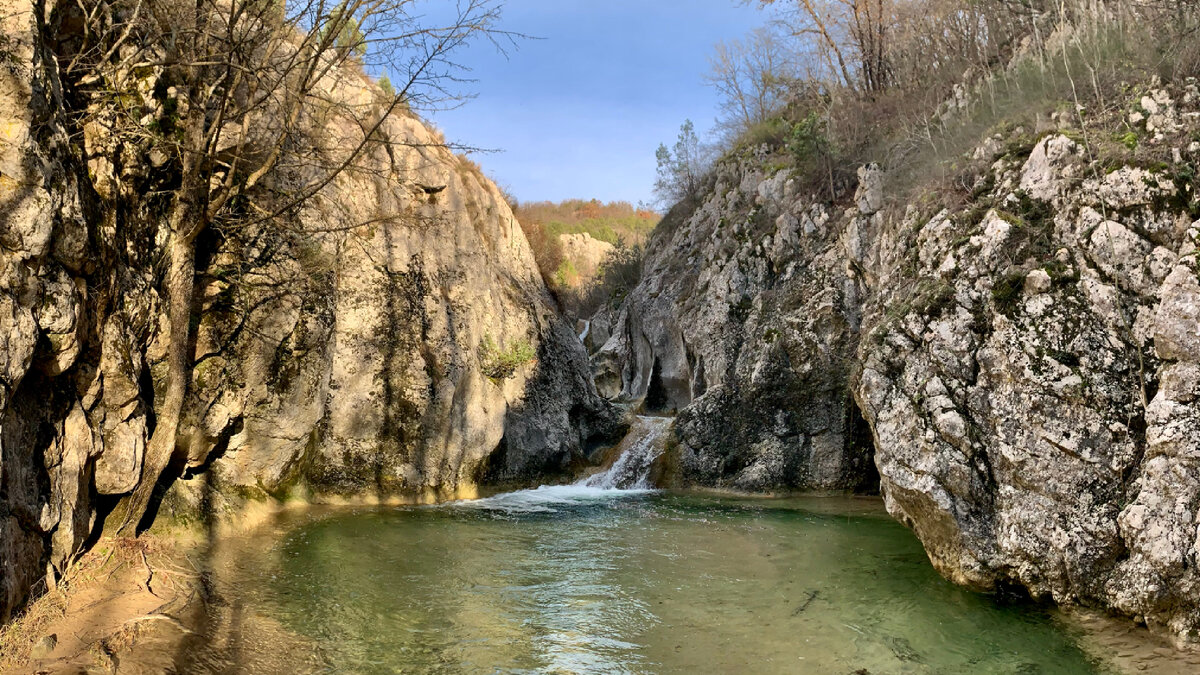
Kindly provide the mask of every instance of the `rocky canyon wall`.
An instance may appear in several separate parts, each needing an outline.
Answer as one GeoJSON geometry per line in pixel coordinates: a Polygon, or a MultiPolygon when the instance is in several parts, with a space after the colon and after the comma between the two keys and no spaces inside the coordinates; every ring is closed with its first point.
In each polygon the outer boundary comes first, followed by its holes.
{"type": "MultiPolygon", "coordinates": [[[[233,235],[233,224],[198,241],[192,379],[176,453],[160,510],[182,518],[223,517],[249,499],[326,496],[434,499],[469,493],[482,481],[531,481],[563,471],[594,445],[620,436],[623,418],[593,390],[583,347],[557,314],[522,232],[497,188],[472,163],[451,153],[439,135],[408,114],[393,114],[378,131],[387,140],[291,215],[286,227],[233,235]]],[[[69,6],[23,0],[4,0],[4,59],[0,75],[0,335],[0,618],[7,619],[43,581],[52,581],[121,499],[136,488],[164,386],[166,319],[161,292],[164,225],[155,215],[154,186],[170,185],[170,167],[113,145],[102,124],[78,124],[70,87],[61,81],[60,60],[77,36],[69,6]]],[[[335,73],[325,85],[331,99],[369,104],[377,90],[361,73],[335,73]]],[[[142,104],[165,115],[153,68],[138,82],[142,104]]],[[[280,171],[268,187],[282,194],[295,189],[300,178],[280,171]]],[[[336,141],[343,121],[333,119],[325,131],[336,141]]]]}
{"type": "Polygon", "coordinates": [[[854,201],[836,209],[807,197],[766,148],[737,152],[719,163],[700,199],[676,207],[651,241],[642,282],[616,314],[611,337],[592,356],[600,392],[650,408],[679,410],[673,464],[681,483],[752,489],[858,487],[878,478],[889,512],[912,528],[943,575],[981,590],[1021,588],[1035,596],[1114,609],[1188,640],[1200,630],[1200,531],[1200,439],[1196,403],[1200,390],[1200,288],[1196,258],[1200,99],[1194,82],[1146,90],[1128,102],[1127,117],[1142,151],[1105,156],[1089,150],[1084,132],[1065,114],[1040,131],[1018,128],[988,136],[960,164],[979,167],[942,193],[909,195],[907,204],[887,194],[887,178],[874,166],[863,167],[854,201]]]}

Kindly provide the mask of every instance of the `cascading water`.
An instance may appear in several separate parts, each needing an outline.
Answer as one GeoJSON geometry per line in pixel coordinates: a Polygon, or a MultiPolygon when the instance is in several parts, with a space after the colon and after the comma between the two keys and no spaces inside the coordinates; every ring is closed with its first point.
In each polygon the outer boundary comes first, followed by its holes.
{"type": "Polygon", "coordinates": [[[639,416],[618,448],[618,458],[609,468],[598,473],[577,481],[574,485],[606,489],[651,489],[649,477],[654,461],[658,459],[664,450],[665,432],[672,420],[668,418],[639,416]]]}
{"type": "Polygon", "coordinates": [[[449,507],[482,510],[512,514],[546,512],[556,512],[562,507],[627,497],[650,492],[654,489],[650,482],[650,476],[654,461],[662,455],[665,445],[666,431],[672,422],[672,418],[638,416],[616,449],[617,459],[609,467],[569,485],[542,486],[535,489],[514,491],[476,500],[452,502],[445,505],[449,507]]]}

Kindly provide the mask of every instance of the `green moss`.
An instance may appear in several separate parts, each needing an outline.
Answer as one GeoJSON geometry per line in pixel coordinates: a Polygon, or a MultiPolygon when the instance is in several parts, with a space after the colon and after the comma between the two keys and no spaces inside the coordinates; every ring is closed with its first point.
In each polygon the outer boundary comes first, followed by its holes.
{"type": "Polygon", "coordinates": [[[1006,316],[1012,317],[1017,309],[1022,293],[1024,281],[1024,275],[1017,273],[1011,273],[1004,276],[993,285],[992,297],[997,309],[1006,316]]]}
{"type": "Polygon", "coordinates": [[[1016,227],[1025,227],[1025,222],[1019,216],[1009,211],[1001,209],[995,209],[996,214],[1003,220],[1016,227]]]}
{"type": "Polygon", "coordinates": [[[1039,139],[1028,133],[1021,133],[1012,137],[1006,144],[1004,150],[1004,157],[1022,162],[1030,156],[1039,139]]]}
{"type": "Polygon", "coordinates": [[[155,362],[150,365],[150,373],[152,386],[156,396],[165,392],[169,373],[169,366],[166,360],[155,362]]]}
{"type": "Polygon", "coordinates": [[[1009,246],[1015,259],[1031,257],[1037,260],[1044,260],[1054,253],[1054,212],[1051,204],[1031,197],[1023,191],[1017,191],[1014,195],[1017,201],[1012,206],[1016,212],[996,210],[999,216],[1014,226],[1013,232],[1009,239],[1009,246]]]}
{"type": "Polygon", "coordinates": [[[1053,285],[1065,285],[1074,283],[1079,281],[1080,276],[1078,270],[1066,263],[1057,260],[1052,260],[1041,267],[1050,275],[1053,285]]]}
{"type": "Polygon", "coordinates": [[[46,337],[51,346],[53,352],[57,353],[61,352],[68,336],[67,334],[53,333],[47,333],[46,337]]]}
{"type": "Polygon", "coordinates": [[[193,368],[193,377],[198,389],[203,390],[208,389],[214,386],[218,383],[218,377],[222,369],[220,364],[217,358],[209,358],[203,360],[193,368]]]}

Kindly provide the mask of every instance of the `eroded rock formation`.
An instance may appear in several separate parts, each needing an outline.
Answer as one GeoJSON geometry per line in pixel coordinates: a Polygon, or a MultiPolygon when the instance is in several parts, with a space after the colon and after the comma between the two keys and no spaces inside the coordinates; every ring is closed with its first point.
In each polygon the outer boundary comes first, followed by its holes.
{"type": "Polygon", "coordinates": [[[604,395],[625,400],[640,400],[649,412],[678,411],[676,469],[681,482],[750,490],[781,488],[826,489],[870,488],[873,478],[868,447],[848,385],[859,321],[859,289],[843,257],[843,233],[832,213],[800,196],[785,172],[766,174],[762,157],[751,155],[719,165],[701,204],[679,204],[657,228],[648,247],[642,281],[625,302],[610,329],[604,316],[592,321],[612,335],[592,360],[597,387],[604,395]]]}
{"type": "Polygon", "coordinates": [[[1196,176],[1200,147],[1190,136],[1200,125],[1200,92],[1192,82],[1132,101],[1129,120],[1151,153],[1171,160],[1139,163],[1093,156],[1070,126],[1035,137],[1020,129],[984,140],[962,199],[946,209],[938,195],[924,195],[920,205],[890,202],[878,167],[863,167],[849,210],[836,213],[798,192],[786,171],[765,170],[769,158],[744,152],[720,164],[700,203],[678,206],[651,240],[643,281],[622,307],[611,338],[592,358],[599,388],[606,396],[641,401],[647,408],[678,409],[676,464],[680,481],[741,488],[848,487],[870,480],[862,459],[873,452],[889,512],[912,527],[943,575],[978,589],[1021,588],[1038,597],[1115,609],[1193,641],[1200,626],[1200,418],[1200,300],[1196,176]],[[855,434],[859,410],[870,426],[870,441],[855,434]]]}
{"type": "Polygon", "coordinates": [[[1080,145],[1063,134],[1042,138],[1027,158],[1008,154],[995,160],[968,214],[945,211],[929,219],[910,216],[915,233],[906,244],[881,239],[879,248],[905,252],[883,272],[876,311],[905,307],[876,322],[860,343],[861,372],[855,391],[876,435],[878,463],[889,510],[917,532],[935,565],[949,578],[984,590],[1010,585],[1059,601],[1105,605],[1193,638],[1200,619],[1195,571],[1200,484],[1193,400],[1195,351],[1187,346],[1198,332],[1194,240],[1200,232],[1188,207],[1194,198],[1182,164],[1157,171],[1128,166],[1106,174],[1087,161],[1080,145]],[[903,265],[915,265],[918,284],[905,284],[903,265]]]}
{"type": "MultiPolygon", "coordinates": [[[[470,163],[453,155],[436,134],[412,117],[393,115],[378,131],[388,140],[302,207],[288,229],[234,238],[217,232],[198,242],[192,382],[171,476],[177,476],[161,507],[183,517],[218,517],[247,499],[326,494],[433,499],[468,492],[481,481],[532,481],[564,470],[597,443],[620,435],[622,417],[592,388],[583,347],[559,317],[536,268],[528,243],[498,189],[470,163]]],[[[0,111],[6,143],[0,145],[0,597],[0,620],[20,606],[39,579],[52,580],[99,526],[104,513],[137,486],[163,383],[166,319],[160,294],[163,224],[154,217],[153,186],[169,182],[169,168],[115,153],[101,125],[78,128],[64,97],[56,50],[68,50],[72,39],[69,6],[8,0],[3,9],[6,58],[0,71],[0,111]]],[[[372,85],[360,75],[345,72],[332,79],[328,96],[371,101],[372,85]]],[[[138,90],[149,101],[160,89],[149,70],[138,90]]],[[[270,189],[294,189],[284,171],[270,189]]]]}

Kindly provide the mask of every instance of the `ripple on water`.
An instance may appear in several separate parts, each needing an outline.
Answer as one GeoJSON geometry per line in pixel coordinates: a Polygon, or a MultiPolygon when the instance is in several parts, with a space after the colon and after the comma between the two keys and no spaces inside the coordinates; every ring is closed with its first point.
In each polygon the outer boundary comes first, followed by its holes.
{"type": "Polygon", "coordinates": [[[440,506],[366,510],[306,522],[289,531],[262,561],[265,583],[256,602],[262,611],[318,643],[330,673],[854,673],[1107,673],[1054,615],[1038,607],[1005,606],[947,583],[932,570],[921,547],[906,529],[886,517],[876,503],[841,499],[752,500],[686,496],[643,490],[605,490],[578,485],[540,488],[440,506]]]}
{"type": "Polygon", "coordinates": [[[498,512],[508,514],[556,513],[566,508],[594,505],[653,494],[656,490],[646,489],[613,489],[583,485],[556,485],[505,493],[482,499],[456,501],[428,507],[434,509],[458,509],[472,511],[498,512]]]}

